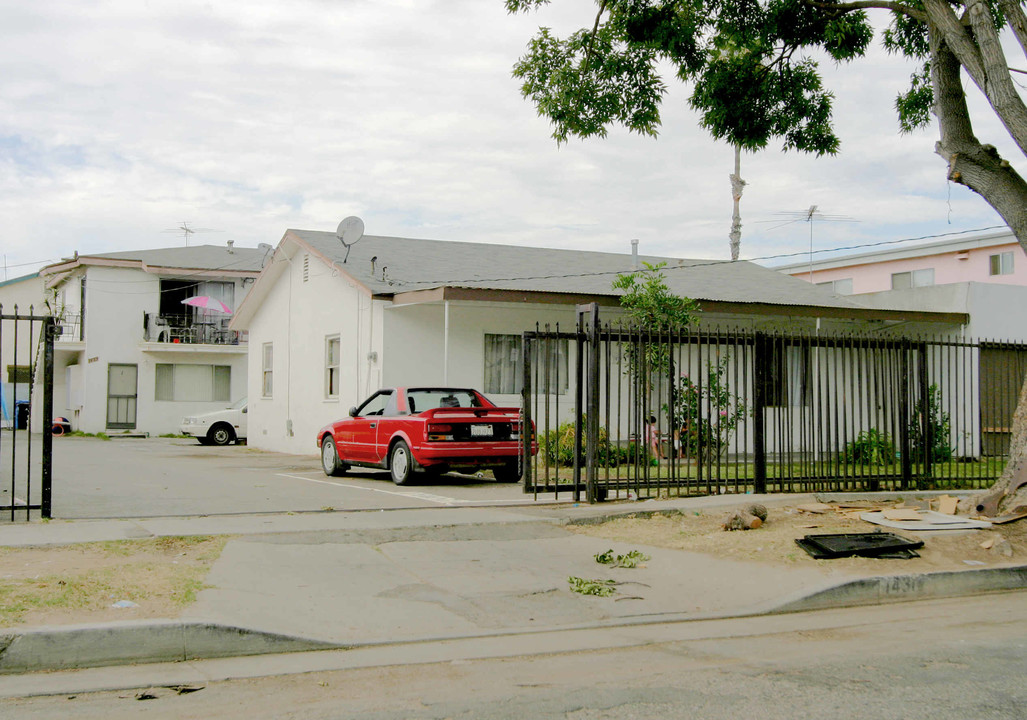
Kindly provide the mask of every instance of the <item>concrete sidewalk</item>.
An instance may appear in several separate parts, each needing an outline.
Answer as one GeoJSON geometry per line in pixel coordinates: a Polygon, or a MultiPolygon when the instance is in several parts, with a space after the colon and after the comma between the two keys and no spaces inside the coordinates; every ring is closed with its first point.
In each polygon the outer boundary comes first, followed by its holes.
{"type": "MultiPolygon", "coordinates": [[[[518,507],[468,507],[386,511],[55,522],[0,526],[0,546],[30,546],[179,535],[233,534],[206,581],[210,587],[177,619],[70,626],[19,627],[0,630],[0,674],[122,664],[495,637],[753,615],[957,595],[1027,587],[1027,567],[1022,566],[919,575],[871,577],[837,574],[826,576],[814,568],[792,568],[726,560],[695,553],[627,545],[570,533],[562,525],[625,513],[712,510],[738,506],[740,497],[712,497],[631,503],[518,507]],[[597,565],[592,556],[611,547],[618,553],[639,548],[652,557],[644,569],[618,569],[597,565]],[[569,591],[567,577],[609,578],[622,583],[613,599],[584,596],[569,591]]],[[[767,506],[813,501],[813,496],[760,496],[767,506]]]]}

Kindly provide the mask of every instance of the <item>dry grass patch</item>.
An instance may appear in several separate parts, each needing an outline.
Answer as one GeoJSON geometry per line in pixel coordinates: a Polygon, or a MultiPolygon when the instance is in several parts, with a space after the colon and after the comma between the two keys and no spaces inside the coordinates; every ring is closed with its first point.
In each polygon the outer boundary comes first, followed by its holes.
{"type": "Polygon", "coordinates": [[[183,607],[194,601],[212,564],[220,555],[228,537],[195,536],[91,543],[54,547],[0,548],[0,626],[19,624],[60,624],[109,620],[176,617],[183,607]],[[122,600],[134,603],[139,607],[117,608],[111,606],[122,600]]]}
{"type": "Polygon", "coordinates": [[[644,545],[696,552],[732,560],[759,562],[790,566],[820,567],[825,573],[842,572],[865,575],[971,569],[983,565],[1022,563],[1027,555],[1027,521],[993,526],[991,530],[913,532],[889,529],[866,522],[847,512],[806,513],[795,507],[770,507],[767,522],[755,530],[727,532],[721,527],[730,512],[722,511],[630,515],[594,525],[572,525],[566,528],[574,532],[633,545],[644,545]],[[863,533],[881,530],[925,541],[919,558],[900,560],[861,558],[842,558],[830,560],[815,560],[795,544],[795,540],[808,534],[863,533]],[[981,547],[989,538],[995,541],[990,549],[981,547]],[[1010,554],[1004,555],[1002,539],[1010,554]]]}

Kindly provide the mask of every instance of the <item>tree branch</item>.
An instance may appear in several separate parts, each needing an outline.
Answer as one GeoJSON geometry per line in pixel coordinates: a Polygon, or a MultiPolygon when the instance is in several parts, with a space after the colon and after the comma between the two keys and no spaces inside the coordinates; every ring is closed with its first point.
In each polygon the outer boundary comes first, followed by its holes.
{"type": "Polygon", "coordinates": [[[1000,215],[1020,241],[1021,246],[1027,249],[1027,183],[992,147],[981,144],[974,133],[960,76],[961,62],[947,45],[944,33],[930,22],[928,26],[931,46],[931,71],[934,94],[934,113],[939,121],[940,139],[934,151],[948,162],[948,179],[968,187],[987,201],[1000,215]]]}
{"type": "Polygon", "coordinates": [[[976,85],[986,94],[986,74],[979,50],[946,0],[924,0],[924,6],[928,17],[928,21],[933,27],[932,32],[939,32],[944,44],[968,73],[976,85]]]}
{"type": "Polygon", "coordinates": [[[845,11],[850,11],[862,9],[885,9],[904,15],[921,22],[926,22],[928,16],[923,12],[905,4],[888,0],[855,0],[851,2],[835,3],[819,2],[815,0],[806,0],[809,4],[822,9],[831,9],[845,11]]]}
{"type": "Polygon", "coordinates": [[[973,31],[976,38],[985,73],[986,85],[982,88],[989,102],[1013,139],[1027,156],[1027,107],[1014,87],[999,36],[994,24],[994,18],[990,9],[982,0],[968,0],[967,7],[973,31]]]}
{"type": "Polygon", "coordinates": [[[1027,55],[1027,19],[1022,6],[1018,0],[999,0],[999,6],[1006,18],[1026,57],[1027,55]]]}
{"type": "Polygon", "coordinates": [[[598,10],[585,52],[585,56],[582,65],[582,74],[587,72],[592,54],[595,37],[596,37],[602,16],[606,8],[607,0],[602,0],[598,10]]]}

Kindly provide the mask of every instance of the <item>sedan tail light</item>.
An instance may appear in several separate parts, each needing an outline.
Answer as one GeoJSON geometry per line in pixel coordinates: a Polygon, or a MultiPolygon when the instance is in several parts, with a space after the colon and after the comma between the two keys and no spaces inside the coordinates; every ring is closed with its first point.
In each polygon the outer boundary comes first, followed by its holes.
{"type": "Polygon", "coordinates": [[[428,441],[438,441],[453,440],[453,429],[452,425],[444,424],[428,424],[426,429],[428,441]]]}

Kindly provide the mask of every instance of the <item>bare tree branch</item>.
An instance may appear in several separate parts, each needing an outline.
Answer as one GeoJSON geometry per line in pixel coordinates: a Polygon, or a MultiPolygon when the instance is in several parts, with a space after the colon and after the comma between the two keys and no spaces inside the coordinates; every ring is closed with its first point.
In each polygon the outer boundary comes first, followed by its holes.
{"type": "Polygon", "coordinates": [[[968,0],[967,7],[971,23],[983,63],[986,83],[982,89],[991,105],[1011,136],[1026,156],[1027,154],[1027,107],[1014,87],[999,36],[994,24],[994,17],[988,5],[982,0],[968,0]]]}
{"type": "Polygon", "coordinates": [[[1022,6],[1018,0],[999,0],[999,6],[1006,18],[1026,57],[1027,55],[1027,19],[1022,6]]]}
{"type": "Polygon", "coordinates": [[[926,22],[928,16],[922,11],[905,4],[888,0],[855,0],[851,2],[835,3],[819,2],[815,0],[806,0],[812,5],[819,8],[846,11],[865,9],[884,9],[905,15],[921,22],[926,22]]]}
{"type": "Polygon", "coordinates": [[[924,5],[929,21],[934,27],[934,32],[940,33],[945,45],[955,56],[977,86],[986,94],[986,74],[980,52],[948,2],[944,0],[924,0],[924,5]]]}

